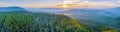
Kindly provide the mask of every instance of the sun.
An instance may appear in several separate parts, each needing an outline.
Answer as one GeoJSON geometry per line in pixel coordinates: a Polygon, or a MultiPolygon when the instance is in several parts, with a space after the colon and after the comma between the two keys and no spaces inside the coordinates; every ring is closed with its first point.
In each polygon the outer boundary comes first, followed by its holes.
{"type": "Polygon", "coordinates": [[[56,6],[64,9],[68,8],[72,8],[76,6],[78,6],[78,4],[74,2],[78,2],[76,1],[70,0],[66,0],[61,3],[56,6]]]}
{"type": "Polygon", "coordinates": [[[62,8],[69,8],[69,5],[65,4],[64,5],[63,3],[62,8]]]}
{"type": "Polygon", "coordinates": [[[59,7],[64,9],[71,8],[79,7],[79,4],[62,4],[60,5],[56,5],[59,7]]]}
{"type": "Polygon", "coordinates": [[[56,5],[59,7],[64,9],[72,7],[68,4],[62,4],[60,5],[56,5]]]}
{"type": "Polygon", "coordinates": [[[64,0],[66,1],[63,1],[61,5],[58,5],[62,8],[69,8],[69,4],[68,6],[69,0],[64,0]]]}

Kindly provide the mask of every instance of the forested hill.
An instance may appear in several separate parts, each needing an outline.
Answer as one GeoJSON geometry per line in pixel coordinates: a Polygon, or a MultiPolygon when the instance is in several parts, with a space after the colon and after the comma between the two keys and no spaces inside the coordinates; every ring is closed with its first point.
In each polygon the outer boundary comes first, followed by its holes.
{"type": "MultiPolygon", "coordinates": [[[[25,12],[27,11],[22,8],[18,7],[8,7],[6,8],[0,8],[0,32],[118,32],[119,30],[119,29],[108,26],[105,24],[103,24],[99,23],[101,24],[97,23],[89,24],[88,22],[86,23],[85,21],[85,23],[80,20],[76,20],[64,15],[55,14],[41,13],[29,12],[25,12]],[[85,25],[88,24],[90,25],[85,25]]],[[[85,20],[88,21],[90,22],[90,20],[85,20]]],[[[119,18],[117,18],[118,20],[119,22],[119,18]]]]}
{"type": "Polygon", "coordinates": [[[87,25],[87,26],[81,23],[80,23],[74,19],[72,19],[69,17],[62,15],[49,14],[45,13],[1,13],[0,16],[0,31],[5,32],[107,32],[112,31],[113,32],[117,32],[118,30],[111,28],[113,27],[108,27],[107,25],[99,24],[101,25],[103,26],[92,26],[88,25],[90,26],[87,25]]]}
{"type": "Polygon", "coordinates": [[[45,14],[47,13],[4,13],[0,14],[0,31],[5,32],[81,32],[79,31],[83,32],[87,32],[88,30],[84,28],[82,24],[78,23],[76,20],[72,19],[69,17],[62,15],[47,14],[45,14]]]}

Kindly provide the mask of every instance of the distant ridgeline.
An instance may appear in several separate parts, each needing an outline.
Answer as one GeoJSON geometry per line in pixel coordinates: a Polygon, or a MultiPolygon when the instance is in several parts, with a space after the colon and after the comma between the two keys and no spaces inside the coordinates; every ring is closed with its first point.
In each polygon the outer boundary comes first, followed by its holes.
{"type": "Polygon", "coordinates": [[[23,8],[15,6],[11,6],[13,7],[0,7],[0,12],[18,12],[16,13],[21,12],[27,12],[27,10],[23,8]]]}
{"type": "MultiPolygon", "coordinates": [[[[20,13],[21,12],[27,11],[26,10],[20,7],[2,7],[4,8],[0,8],[0,13],[1,11],[0,16],[0,32],[118,32],[118,30],[117,29],[113,29],[113,28],[106,26],[108,25],[101,26],[103,27],[99,26],[96,27],[92,26],[85,26],[85,25],[80,23],[76,20],[64,15],[49,14],[45,13],[29,13],[31,12],[20,13]],[[20,12],[18,13],[10,13],[13,12],[17,12],[15,11],[20,12]],[[2,13],[3,12],[5,13],[2,13]]],[[[102,25],[104,24],[99,24],[102,25]]]]}

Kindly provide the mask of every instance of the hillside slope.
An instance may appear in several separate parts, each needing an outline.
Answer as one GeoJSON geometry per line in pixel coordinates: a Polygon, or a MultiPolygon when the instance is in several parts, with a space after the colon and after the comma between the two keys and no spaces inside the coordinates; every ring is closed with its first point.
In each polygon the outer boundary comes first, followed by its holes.
{"type": "MultiPolygon", "coordinates": [[[[117,28],[111,26],[107,24],[95,22],[96,19],[99,19],[96,21],[98,21],[103,18],[106,18],[102,20],[109,20],[107,21],[111,20],[107,18],[110,18],[108,17],[95,18],[93,20],[91,16],[91,18],[81,19],[73,19],[69,17],[64,15],[54,14],[42,13],[34,12],[30,12],[24,9],[25,8],[17,7],[2,7],[4,8],[0,8],[0,32],[119,32],[120,31],[119,27],[117,28]]],[[[120,18],[116,18],[115,21],[116,19],[117,25],[112,25],[115,26],[119,25],[119,20],[120,18]]],[[[81,16],[83,16],[82,14],[81,16]]],[[[79,18],[78,16],[77,18],[79,18]]]]}
{"type": "Polygon", "coordinates": [[[82,24],[79,24],[76,20],[72,19],[69,17],[62,15],[47,14],[45,13],[3,13],[1,14],[0,15],[0,31],[5,32],[9,32],[7,31],[12,32],[16,32],[14,31],[19,32],[31,32],[29,31],[36,32],[81,32],[79,31],[83,32],[85,32],[89,31],[85,29],[82,24]]]}

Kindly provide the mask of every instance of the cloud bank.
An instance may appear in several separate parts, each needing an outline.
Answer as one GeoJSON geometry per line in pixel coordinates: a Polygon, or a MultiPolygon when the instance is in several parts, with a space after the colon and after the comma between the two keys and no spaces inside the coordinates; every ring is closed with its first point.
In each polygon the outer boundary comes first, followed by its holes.
{"type": "Polygon", "coordinates": [[[81,0],[66,0],[61,3],[63,4],[71,4],[67,6],[69,6],[73,8],[73,7],[76,8],[80,8],[78,7],[83,8],[104,8],[115,7],[119,7],[120,5],[120,1],[117,0],[117,2],[113,1],[114,2],[106,1],[96,1],[84,0],[79,1],[81,0]]]}
{"type": "Polygon", "coordinates": [[[14,4],[8,3],[0,2],[0,7],[4,7],[13,6],[19,6],[14,4]]]}
{"type": "MultiPolygon", "coordinates": [[[[42,1],[44,1],[44,2],[35,2],[35,3],[32,3],[33,2],[27,3],[25,2],[25,3],[15,3],[11,1],[11,2],[10,1],[7,1],[7,2],[0,2],[0,7],[6,7],[6,6],[20,6],[20,7],[51,7],[51,6],[56,6],[57,5],[66,3],[65,4],[68,3],[68,4],[77,4],[77,5],[75,5],[75,7],[120,7],[120,0],[114,0],[114,1],[113,0],[104,0],[103,2],[102,0],[62,0],[61,3],[48,3],[47,0],[42,0],[42,1]],[[47,3],[47,4],[44,4],[44,3],[47,3]],[[45,1],[46,1],[46,2],[45,1]],[[14,4],[13,3],[14,3],[14,4]],[[48,6],[49,5],[49,6],[48,6]]],[[[41,1],[41,0],[38,1],[41,1]]],[[[51,1],[51,2],[53,2],[51,1]]],[[[16,0],[17,1],[17,0],[16,0]]],[[[19,1],[20,1],[20,0],[19,1]]],[[[31,1],[31,0],[30,0],[31,1]]],[[[59,0],[60,1],[60,0],[59,0]]],[[[55,1],[54,1],[55,2],[55,1]]]]}
{"type": "Polygon", "coordinates": [[[119,4],[107,1],[99,2],[87,1],[83,1],[78,3],[80,7],[117,7],[119,4]]]}

